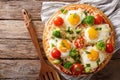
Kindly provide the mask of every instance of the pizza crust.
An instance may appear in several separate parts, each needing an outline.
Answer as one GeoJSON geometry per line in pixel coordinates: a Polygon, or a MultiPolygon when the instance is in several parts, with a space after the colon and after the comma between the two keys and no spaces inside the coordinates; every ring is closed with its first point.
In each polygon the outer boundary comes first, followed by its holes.
{"type": "MultiPolygon", "coordinates": [[[[67,10],[75,10],[79,8],[81,8],[87,11],[89,11],[87,12],[94,15],[96,13],[100,14],[103,18],[105,22],[105,23],[109,24],[111,31],[110,30],[111,34],[111,39],[110,37],[111,42],[113,45],[114,48],[115,46],[115,34],[114,29],[112,24],[105,14],[101,11],[95,7],[92,6],[88,4],[70,4],[70,5],[62,7],[63,8],[67,10]]],[[[44,31],[43,34],[43,44],[44,50],[49,61],[54,65],[55,65],[56,68],[60,70],[62,69],[62,72],[69,75],[75,76],[71,74],[73,73],[70,73],[70,71],[66,69],[61,67],[61,66],[58,65],[58,66],[52,63],[52,60],[48,54],[49,54],[48,49],[50,46],[49,47],[48,42],[47,35],[50,33],[48,33],[50,29],[52,26],[51,27],[52,22],[51,22],[54,17],[59,14],[60,14],[60,10],[62,9],[59,10],[50,17],[48,21],[45,25],[44,31]]],[[[112,56],[112,54],[110,54],[106,56],[108,57],[103,61],[104,62],[100,64],[100,65],[94,73],[98,72],[99,71],[103,68],[104,68],[104,67],[110,60],[112,56]]],[[[81,76],[90,75],[88,74],[81,74],[83,75],[79,75],[81,76]]]]}

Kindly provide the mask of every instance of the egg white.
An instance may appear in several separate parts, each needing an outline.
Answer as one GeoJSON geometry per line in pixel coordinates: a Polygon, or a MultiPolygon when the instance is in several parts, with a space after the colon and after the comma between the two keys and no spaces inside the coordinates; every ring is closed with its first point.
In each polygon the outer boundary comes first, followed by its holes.
{"type": "Polygon", "coordinates": [[[84,37],[87,42],[96,42],[101,41],[99,40],[105,41],[110,37],[109,32],[110,34],[110,28],[108,24],[102,24],[100,25],[96,25],[93,27],[98,28],[103,28],[101,30],[97,30],[98,32],[98,38],[93,40],[92,41],[89,37],[88,30],[91,28],[89,27],[85,29],[84,30],[84,37]]]}
{"type": "Polygon", "coordinates": [[[94,48],[94,50],[99,52],[99,57],[100,61],[99,64],[100,64],[105,60],[106,56],[106,54],[100,51],[94,46],[92,46],[94,47],[90,46],[86,48],[86,50],[82,52],[81,56],[82,60],[82,65],[83,63],[84,67],[87,67],[86,64],[90,64],[89,70],[90,68],[93,72],[98,66],[97,63],[97,61],[93,61],[89,60],[88,56],[87,58],[87,53],[85,51],[86,51],[90,52],[92,48],[93,50],[94,48]]]}

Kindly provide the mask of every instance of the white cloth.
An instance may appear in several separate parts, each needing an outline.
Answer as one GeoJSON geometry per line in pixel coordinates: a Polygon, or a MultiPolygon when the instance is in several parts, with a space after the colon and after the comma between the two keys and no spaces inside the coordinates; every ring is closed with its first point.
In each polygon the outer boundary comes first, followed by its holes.
{"type": "MultiPolygon", "coordinates": [[[[116,34],[116,43],[115,50],[114,52],[120,48],[120,0],[81,0],[77,2],[74,3],[83,3],[90,4],[97,7],[98,8],[104,12],[108,17],[111,21],[114,27],[116,34]]],[[[41,18],[44,24],[52,14],[58,10],[63,6],[68,5],[66,4],[70,4],[71,3],[64,2],[43,2],[42,7],[41,18]]],[[[66,79],[72,80],[76,80],[76,78],[71,77],[61,73],[66,79]]],[[[82,80],[87,80],[92,76],[90,75],[91,76],[79,78],[82,80]]],[[[70,2],[72,3],[74,2],[70,2]]]]}

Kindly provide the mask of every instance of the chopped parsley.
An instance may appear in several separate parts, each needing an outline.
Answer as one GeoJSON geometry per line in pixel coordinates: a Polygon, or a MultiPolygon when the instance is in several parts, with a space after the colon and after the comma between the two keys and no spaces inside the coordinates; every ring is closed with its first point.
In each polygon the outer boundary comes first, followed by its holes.
{"type": "Polygon", "coordinates": [[[90,52],[88,51],[84,51],[87,53],[85,54],[90,54],[90,52]]]}
{"type": "Polygon", "coordinates": [[[73,34],[73,31],[69,26],[66,31],[70,34],[73,34]]]}
{"type": "Polygon", "coordinates": [[[102,28],[96,28],[96,30],[102,30],[102,28]]]}
{"type": "Polygon", "coordinates": [[[83,23],[89,25],[93,25],[94,23],[94,17],[92,16],[86,16],[83,21],[83,23]]]}
{"type": "Polygon", "coordinates": [[[61,38],[60,30],[53,30],[52,35],[58,38],[61,38]]]}
{"type": "Polygon", "coordinates": [[[91,65],[90,64],[86,64],[86,67],[90,67],[91,65]]]}
{"type": "Polygon", "coordinates": [[[100,61],[100,60],[99,58],[96,62],[99,67],[100,61]]]}
{"type": "Polygon", "coordinates": [[[62,8],[61,11],[63,14],[66,14],[68,11],[62,8]]]}
{"type": "Polygon", "coordinates": [[[82,31],[80,29],[76,29],[76,33],[78,34],[82,31]]]}
{"type": "Polygon", "coordinates": [[[68,61],[64,64],[64,68],[69,69],[72,65],[73,64],[69,61],[68,61]]]}

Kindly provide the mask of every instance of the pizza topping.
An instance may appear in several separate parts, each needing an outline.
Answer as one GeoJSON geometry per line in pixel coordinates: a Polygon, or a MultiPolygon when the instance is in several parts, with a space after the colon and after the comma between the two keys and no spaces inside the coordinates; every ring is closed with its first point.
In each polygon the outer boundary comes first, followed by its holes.
{"type": "Polygon", "coordinates": [[[106,44],[102,41],[98,41],[96,45],[96,47],[100,50],[105,51],[106,47],[106,44]]]}
{"type": "Polygon", "coordinates": [[[99,58],[99,54],[96,50],[92,49],[90,52],[90,54],[87,54],[87,56],[91,61],[95,61],[99,58]]]}
{"type": "Polygon", "coordinates": [[[108,53],[112,53],[113,51],[113,45],[111,43],[107,43],[106,46],[106,52],[108,53]]]}
{"type": "Polygon", "coordinates": [[[92,27],[88,30],[89,38],[93,40],[97,38],[98,38],[98,31],[93,27],[92,27]]]}
{"type": "Polygon", "coordinates": [[[60,43],[60,46],[59,47],[60,51],[65,52],[66,52],[71,49],[71,45],[68,41],[64,39],[64,41],[63,39],[60,43]]]}
{"type": "Polygon", "coordinates": [[[84,38],[82,36],[80,37],[74,41],[74,46],[75,44],[76,48],[83,48],[84,46],[84,38]]]}
{"type": "Polygon", "coordinates": [[[68,27],[66,31],[70,34],[73,34],[74,33],[72,29],[69,27],[68,27]]]}
{"type": "Polygon", "coordinates": [[[56,59],[59,59],[61,55],[61,52],[56,48],[54,48],[51,52],[52,57],[56,59]]]}
{"type": "Polygon", "coordinates": [[[86,16],[83,21],[84,24],[93,25],[94,23],[94,17],[92,16],[86,16]]]}
{"type": "Polygon", "coordinates": [[[75,60],[76,60],[77,56],[78,58],[79,52],[74,48],[72,48],[69,54],[69,56],[75,60]]]}
{"type": "Polygon", "coordinates": [[[60,59],[56,59],[53,61],[54,64],[58,64],[62,61],[60,59]]]}
{"type": "Polygon", "coordinates": [[[78,14],[74,13],[72,14],[70,14],[69,18],[68,16],[68,21],[71,25],[75,26],[80,22],[80,18],[78,14]]]}
{"type": "Polygon", "coordinates": [[[52,35],[58,38],[61,38],[60,30],[53,30],[52,35]]]}
{"type": "Polygon", "coordinates": [[[100,30],[99,31],[103,29],[101,28],[96,28],[96,30],[100,30]]]}
{"type": "Polygon", "coordinates": [[[69,61],[68,61],[64,64],[64,68],[69,69],[72,65],[73,64],[69,61]]]}
{"type": "Polygon", "coordinates": [[[81,31],[81,29],[76,29],[76,33],[79,34],[81,31]]]}
{"type": "Polygon", "coordinates": [[[64,22],[62,18],[58,16],[59,17],[55,17],[53,21],[54,25],[59,27],[63,25],[64,22]]]}
{"type": "Polygon", "coordinates": [[[103,22],[103,20],[102,15],[101,17],[98,13],[96,16],[95,14],[94,20],[94,24],[102,24],[103,22]]]}
{"type": "Polygon", "coordinates": [[[63,14],[66,14],[68,11],[62,8],[61,11],[63,14]]]}
{"type": "Polygon", "coordinates": [[[77,75],[82,73],[83,69],[82,65],[78,63],[74,64],[73,65],[71,68],[71,72],[72,70],[73,75],[77,75]]]}

